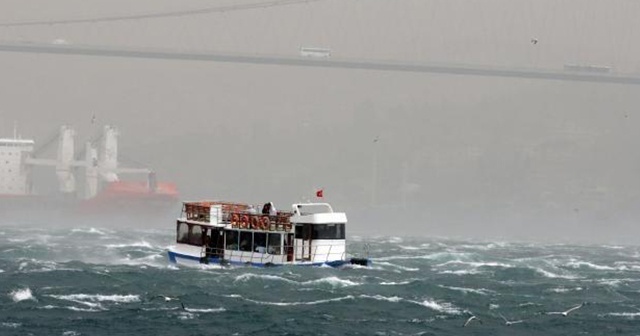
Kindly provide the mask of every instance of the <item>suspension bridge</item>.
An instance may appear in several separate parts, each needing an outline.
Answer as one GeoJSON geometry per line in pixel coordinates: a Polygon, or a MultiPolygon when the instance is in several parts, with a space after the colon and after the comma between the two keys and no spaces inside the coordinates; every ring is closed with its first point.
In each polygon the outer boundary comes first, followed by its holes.
{"type": "Polygon", "coordinates": [[[489,9],[477,3],[463,4],[474,15],[462,13],[456,1],[449,7],[435,1],[407,2],[412,8],[397,9],[384,2],[313,0],[276,0],[237,3],[212,7],[122,15],[98,15],[94,17],[0,22],[0,52],[193,61],[406,72],[469,76],[498,77],[639,85],[640,81],[636,53],[630,46],[637,33],[616,33],[615,18],[631,8],[619,8],[603,13],[570,14],[571,9],[547,2],[547,8],[530,6],[521,18],[505,16],[492,17],[489,9]],[[618,38],[605,40],[601,37],[585,37],[583,23],[599,24],[618,38]],[[331,47],[331,54],[318,57],[300,55],[299,47],[308,44],[331,47]],[[554,27],[563,21],[574,33],[559,37],[553,37],[554,27]],[[540,13],[547,10],[555,10],[547,19],[541,19],[540,13]],[[388,23],[375,18],[383,13],[390,18],[388,23]],[[119,31],[125,34],[124,42],[114,37],[119,31]],[[502,31],[507,26],[519,27],[513,31],[502,31]]]}

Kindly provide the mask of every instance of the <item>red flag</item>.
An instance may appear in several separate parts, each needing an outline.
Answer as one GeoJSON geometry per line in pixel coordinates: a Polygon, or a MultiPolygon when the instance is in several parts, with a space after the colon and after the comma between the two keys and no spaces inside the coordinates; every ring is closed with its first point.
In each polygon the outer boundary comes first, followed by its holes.
{"type": "Polygon", "coordinates": [[[321,190],[317,190],[316,193],[316,197],[321,198],[323,198],[323,189],[319,189],[321,190]]]}

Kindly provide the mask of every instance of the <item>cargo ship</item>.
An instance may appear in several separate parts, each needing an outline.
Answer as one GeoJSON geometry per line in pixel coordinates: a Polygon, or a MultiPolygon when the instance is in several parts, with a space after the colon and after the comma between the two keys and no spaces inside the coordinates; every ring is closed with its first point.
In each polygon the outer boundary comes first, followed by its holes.
{"type": "Polygon", "coordinates": [[[75,130],[68,126],[62,126],[58,134],[51,142],[57,140],[57,154],[55,158],[45,158],[39,155],[40,151],[34,140],[20,138],[15,130],[13,138],[0,138],[0,222],[17,224],[44,221],[98,218],[121,221],[126,219],[157,218],[173,213],[179,205],[176,185],[168,182],[158,182],[155,171],[145,167],[125,167],[118,160],[118,131],[115,127],[107,125],[95,139],[87,142],[81,152],[75,151],[75,130]],[[34,169],[54,169],[57,180],[55,192],[41,193],[35,182],[34,169]]]}

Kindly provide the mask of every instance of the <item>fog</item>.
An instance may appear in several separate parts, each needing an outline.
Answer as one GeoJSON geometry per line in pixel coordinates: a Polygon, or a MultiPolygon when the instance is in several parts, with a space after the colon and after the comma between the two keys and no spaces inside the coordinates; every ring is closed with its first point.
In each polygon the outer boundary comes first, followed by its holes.
{"type": "MultiPolygon", "coordinates": [[[[223,199],[255,203],[273,201],[280,210],[300,200],[314,200],[316,189],[323,188],[326,201],[349,215],[349,233],[362,235],[433,236],[486,239],[618,243],[640,243],[638,226],[640,187],[640,133],[640,86],[626,85],[286,66],[9,53],[0,53],[0,136],[12,136],[14,121],[23,137],[44,141],[63,123],[75,126],[79,139],[91,137],[104,123],[119,127],[121,154],[154,168],[160,180],[176,182],[183,199],[223,199]]],[[[46,42],[62,39],[71,44],[201,50],[297,56],[300,46],[331,47],[332,57],[560,69],[566,64],[607,66],[617,73],[638,74],[640,70],[637,21],[640,5],[631,1],[400,1],[330,0],[197,15],[107,22],[0,27],[0,40],[46,42]]],[[[109,17],[227,6],[238,1],[40,1],[6,1],[0,14],[0,24],[109,17]]]]}

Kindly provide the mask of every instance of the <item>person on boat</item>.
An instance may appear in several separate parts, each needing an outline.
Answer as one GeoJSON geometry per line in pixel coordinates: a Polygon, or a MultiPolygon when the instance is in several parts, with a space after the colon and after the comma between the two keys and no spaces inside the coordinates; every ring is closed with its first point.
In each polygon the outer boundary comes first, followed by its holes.
{"type": "Polygon", "coordinates": [[[264,215],[268,215],[270,214],[271,202],[266,202],[268,203],[265,203],[262,209],[262,214],[264,215]]]}
{"type": "Polygon", "coordinates": [[[240,251],[251,251],[251,247],[248,241],[244,239],[240,242],[240,251]]]}
{"type": "Polygon", "coordinates": [[[248,205],[248,207],[246,211],[250,214],[257,214],[257,211],[253,205],[248,205]]]}
{"type": "Polygon", "coordinates": [[[275,216],[277,215],[277,211],[275,205],[271,202],[269,202],[270,206],[269,207],[269,215],[271,216],[275,216]]]}

